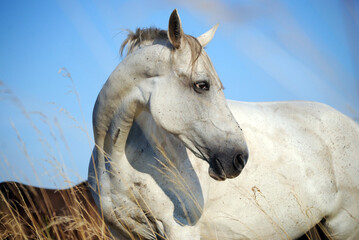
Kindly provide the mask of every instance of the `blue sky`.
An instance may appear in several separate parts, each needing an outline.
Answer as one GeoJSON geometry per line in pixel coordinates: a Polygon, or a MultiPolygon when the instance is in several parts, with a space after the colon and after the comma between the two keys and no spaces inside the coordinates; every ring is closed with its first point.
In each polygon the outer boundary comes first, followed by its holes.
{"type": "Polygon", "coordinates": [[[266,1],[228,0],[139,1],[90,0],[84,1],[48,1],[2,0],[0,4],[0,160],[0,181],[15,180],[31,184],[49,187],[64,187],[67,181],[74,183],[86,179],[88,164],[93,145],[91,119],[93,106],[98,93],[111,72],[121,60],[119,48],[126,35],[125,29],[155,26],[166,30],[169,16],[174,8],[178,9],[185,32],[197,37],[219,22],[220,26],[215,37],[206,49],[225,87],[226,98],[242,101],[267,101],[306,100],[323,102],[356,119],[359,115],[359,3],[355,1],[266,1]],[[61,68],[66,68],[71,77],[65,71],[59,72],[61,68]]]}

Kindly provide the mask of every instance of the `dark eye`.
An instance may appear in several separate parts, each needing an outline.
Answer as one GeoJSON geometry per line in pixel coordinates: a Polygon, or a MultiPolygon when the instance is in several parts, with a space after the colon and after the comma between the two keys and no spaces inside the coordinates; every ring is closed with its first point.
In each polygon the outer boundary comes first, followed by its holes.
{"type": "Polygon", "coordinates": [[[198,92],[208,91],[210,87],[209,83],[206,81],[197,81],[199,82],[195,82],[194,85],[194,89],[198,92]]]}

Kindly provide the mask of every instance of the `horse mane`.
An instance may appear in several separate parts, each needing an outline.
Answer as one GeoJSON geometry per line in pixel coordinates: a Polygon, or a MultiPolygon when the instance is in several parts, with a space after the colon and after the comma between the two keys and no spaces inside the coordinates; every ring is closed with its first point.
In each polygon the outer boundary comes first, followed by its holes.
{"type": "Polygon", "coordinates": [[[168,40],[167,33],[167,31],[152,27],[150,28],[146,28],[140,29],[142,28],[137,28],[135,32],[130,31],[132,30],[126,30],[128,31],[128,35],[126,39],[123,42],[121,46],[120,51],[121,57],[123,54],[123,52],[127,45],[127,52],[126,56],[133,52],[134,48],[139,46],[145,41],[153,41],[157,39],[166,40],[168,40]]]}
{"type": "MultiPolygon", "coordinates": [[[[127,52],[126,56],[133,52],[136,48],[140,46],[145,42],[159,40],[169,41],[166,29],[165,31],[154,27],[149,28],[137,28],[135,32],[128,30],[128,36],[123,42],[121,46],[120,51],[121,57],[123,54],[123,52],[127,45],[127,52]]],[[[184,34],[184,38],[187,42],[191,48],[192,62],[192,66],[199,57],[201,53],[203,48],[199,42],[196,38],[190,35],[184,34]]]]}

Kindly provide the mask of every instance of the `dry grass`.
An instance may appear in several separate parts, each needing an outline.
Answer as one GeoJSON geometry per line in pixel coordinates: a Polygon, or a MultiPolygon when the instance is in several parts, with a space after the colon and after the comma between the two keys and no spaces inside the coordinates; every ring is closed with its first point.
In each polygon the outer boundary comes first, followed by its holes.
{"type": "MultiPolygon", "coordinates": [[[[14,182],[4,182],[0,184],[0,239],[110,239],[110,234],[102,218],[98,212],[95,204],[88,187],[87,182],[82,183],[71,188],[61,190],[57,190],[38,188],[14,182]]],[[[44,162],[53,167],[56,175],[62,177],[64,182],[71,183],[65,169],[63,159],[64,153],[55,153],[61,149],[60,145],[65,146],[67,151],[70,151],[68,144],[64,135],[60,124],[56,118],[52,121],[46,114],[38,111],[28,112],[26,108],[21,101],[11,90],[6,87],[4,83],[0,82],[0,99],[8,101],[19,109],[27,122],[34,131],[34,135],[38,138],[39,144],[43,147],[45,156],[44,162]],[[49,133],[50,139],[45,138],[48,134],[41,132],[45,128],[49,133]],[[40,124],[34,118],[35,116],[40,119],[40,124]]],[[[65,109],[60,108],[59,112],[64,115],[73,122],[75,127],[79,129],[86,134],[90,147],[92,147],[92,138],[87,130],[82,109],[79,95],[76,90],[74,82],[69,72],[64,68],[59,71],[67,81],[70,80],[70,92],[74,94],[80,109],[82,124],[65,109]]],[[[16,134],[19,144],[20,149],[32,168],[33,173],[38,183],[40,183],[39,176],[44,175],[36,172],[33,159],[30,155],[26,143],[23,139],[14,122],[10,120],[10,124],[16,134]]],[[[5,156],[2,156],[6,164],[8,162],[5,156]]]]}
{"type": "MultiPolygon", "coordinates": [[[[90,193],[86,182],[69,189],[61,190],[52,190],[34,187],[12,182],[8,182],[0,184],[0,239],[111,239],[111,236],[103,220],[97,210],[90,193]]],[[[331,239],[322,224],[318,224],[318,226],[307,233],[301,240],[308,239],[314,240],[325,239],[331,239]]],[[[142,239],[138,236],[130,235],[130,239],[142,239]]]]}
{"type": "MultiPolygon", "coordinates": [[[[111,235],[97,209],[89,190],[87,182],[82,183],[71,188],[60,190],[53,190],[33,187],[13,182],[0,183],[0,239],[111,239],[111,235]]],[[[166,150],[159,147],[158,150],[166,161],[158,160],[161,167],[153,169],[162,172],[164,177],[177,186],[181,194],[194,202],[194,207],[193,211],[197,214],[201,213],[202,209],[191,190],[171,161],[167,156],[166,150]]],[[[31,116],[26,110],[19,99],[14,96],[9,90],[5,89],[2,93],[6,93],[2,98],[8,98],[21,110],[23,114],[37,134],[41,135],[40,129],[32,120],[31,116]]],[[[320,222],[318,226],[307,233],[301,239],[310,239],[314,240],[321,239],[330,239],[329,234],[320,222]]],[[[79,128],[85,132],[91,146],[93,142],[87,130],[82,111],[81,112],[83,124],[81,124],[69,113],[62,108],[63,113],[76,123],[79,128]]],[[[138,199],[138,206],[145,205],[145,209],[141,208],[144,217],[149,221],[153,221],[153,215],[146,203],[143,203],[142,199],[138,199]]],[[[76,90],[70,74],[63,68],[61,72],[65,78],[68,78],[72,82],[71,90],[75,95],[81,110],[81,105],[79,95],[76,90]]],[[[26,149],[26,145],[21,139],[20,133],[18,133],[14,124],[12,124],[20,142],[22,150],[29,161],[31,160],[26,149]]],[[[63,165],[59,162],[55,156],[49,156],[49,162],[56,168],[63,165]]],[[[158,234],[158,229],[152,229],[150,223],[148,228],[152,236],[156,235],[160,239],[165,239],[158,234]]],[[[138,234],[129,232],[129,239],[142,239],[138,234]]],[[[41,143],[46,146],[50,146],[49,142],[43,139],[41,143]]],[[[61,172],[66,182],[69,181],[65,173],[61,172]]],[[[124,225],[124,229],[133,229],[132,227],[124,225]]],[[[56,127],[61,130],[59,123],[55,123],[56,127]]],[[[61,140],[68,146],[63,137],[60,137],[61,140]]],[[[46,124],[49,125],[47,121],[42,121],[46,124]]],[[[4,86],[0,81],[0,87],[4,86]]],[[[190,217],[186,221],[191,222],[190,217]]],[[[38,114],[45,116],[42,112],[38,114]]]]}
{"type": "Polygon", "coordinates": [[[0,183],[0,204],[0,239],[110,239],[110,234],[103,220],[100,216],[90,193],[86,182],[69,189],[61,190],[53,190],[41,188],[37,188],[13,182],[0,183]]]}

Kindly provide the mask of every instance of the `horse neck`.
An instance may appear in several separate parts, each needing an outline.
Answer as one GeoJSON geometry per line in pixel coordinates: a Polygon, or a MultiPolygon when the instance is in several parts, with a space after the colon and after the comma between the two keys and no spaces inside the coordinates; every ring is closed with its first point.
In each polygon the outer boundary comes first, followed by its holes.
{"type": "Polygon", "coordinates": [[[120,63],[112,73],[100,92],[96,101],[93,113],[93,122],[95,142],[102,148],[101,144],[105,141],[106,135],[111,134],[111,131],[116,130],[114,134],[118,133],[116,126],[121,126],[121,138],[126,139],[126,134],[130,130],[133,121],[136,116],[146,106],[151,90],[151,84],[147,84],[150,80],[151,76],[157,76],[170,67],[166,63],[170,59],[164,52],[169,50],[163,46],[159,45],[152,46],[148,46],[142,49],[135,50],[120,63]],[[145,92],[140,90],[140,85],[144,85],[145,92]]]}
{"type": "MultiPolygon", "coordinates": [[[[111,174],[121,172],[122,178],[126,172],[126,168],[151,175],[173,202],[179,206],[185,205],[188,213],[193,209],[197,209],[192,214],[190,222],[195,223],[199,219],[203,206],[203,197],[200,182],[187,155],[186,148],[177,138],[160,127],[156,125],[150,113],[146,112],[146,99],[151,91],[151,81],[148,76],[154,76],[159,72],[163,74],[169,67],[169,53],[166,58],[162,47],[160,61],[144,61],[147,65],[140,74],[137,65],[141,65],[141,58],[150,56],[151,52],[142,52],[138,51],[137,60],[133,57],[123,61],[113,72],[98,96],[93,113],[93,121],[95,141],[96,145],[93,154],[89,169],[89,183],[95,200],[100,209],[110,214],[113,209],[105,202],[100,202],[100,197],[111,196],[112,178],[111,174]],[[155,164],[158,170],[162,168],[169,170],[167,178],[171,179],[178,178],[179,184],[163,181],[164,176],[160,172],[152,172],[155,164]],[[138,145],[141,140],[144,146],[151,146],[143,154],[138,156],[138,145]],[[136,126],[142,137],[139,140],[133,132],[136,126]],[[156,66],[148,66],[149,62],[156,62],[156,66]],[[128,146],[133,146],[132,158],[130,150],[128,146]],[[139,89],[149,89],[147,93],[139,89]],[[141,163],[137,167],[134,162],[141,163]],[[137,160],[131,162],[131,159],[137,160]]],[[[185,215],[182,208],[174,210],[179,215],[185,215]]],[[[115,185],[120,185],[118,180],[115,185]]]]}
{"type": "MultiPolygon", "coordinates": [[[[192,225],[196,224],[202,214],[204,203],[204,198],[202,188],[199,177],[196,172],[190,160],[185,146],[173,134],[169,133],[156,124],[150,113],[146,112],[142,112],[135,120],[126,144],[126,160],[138,174],[144,173],[155,181],[157,185],[167,196],[174,206],[174,218],[183,225],[192,225]]],[[[118,181],[115,183],[118,185],[118,181]]]]}
{"type": "Polygon", "coordinates": [[[156,66],[151,66],[155,61],[144,61],[143,58],[150,55],[154,56],[153,51],[143,50],[137,50],[121,62],[112,73],[100,92],[96,101],[93,113],[93,126],[95,146],[89,168],[89,181],[92,186],[98,185],[97,181],[102,183],[109,182],[109,177],[107,173],[110,166],[109,165],[108,157],[114,154],[118,156],[123,155],[128,135],[135,118],[140,112],[144,110],[147,95],[151,90],[147,88],[147,93],[141,92],[139,85],[149,82],[149,76],[156,74],[147,70],[160,71],[156,66]]]}
{"type": "Polygon", "coordinates": [[[133,113],[129,108],[126,112],[126,99],[128,94],[125,89],[131,87],[127,79],[131,76],[126,76],[121,63],[114,71],[109,78],[103,87],[98,96],[95,105],[93,113],[93,123],[95,142],[99,147],[103,147],[106,136],[109,134],[114,124],[113,122],[115,117],[119,117],[117,123],[125,122],[129,120],[133,119],[133,113]]]}
{"type": "MultiPolygon", "coordinates": [[[[93,126],[95,145],[91,158],[89,167],[88,180],[90,186],[95,200],[99,207],[101,204],[98,197],[108,195],[110,191],[109,187],[110,179],[109,173],[110,157],[115,149],[123,153],[125,148],[126,139],[130,130],[136,114],[140,110],[139,102],[136,98],[136,91],[134,77],[134,72],[131,72],[126,69],[126,62],[124,59],[116,68],[110,76],[101,90],[97,98],[93,112],[93,126]]],[[[100,206],[102,207],[106,210],[106,206],[100,206]]]]}

